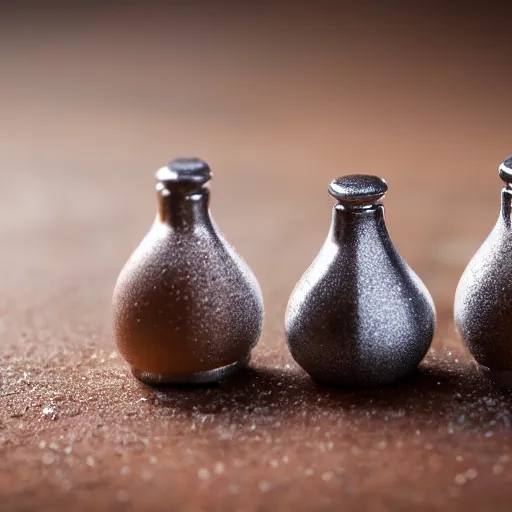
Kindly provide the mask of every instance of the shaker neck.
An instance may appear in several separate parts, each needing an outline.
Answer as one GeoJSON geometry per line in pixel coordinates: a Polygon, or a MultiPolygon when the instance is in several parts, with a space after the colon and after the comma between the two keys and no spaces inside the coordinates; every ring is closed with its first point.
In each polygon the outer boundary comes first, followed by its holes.
{"type": "Polygon", "coordinates": [[[510,227],[512,224],[512,189],[508,187],[502,188],[501,197],[501,216],[505,223],[510,227]]]}
{"type": "Polygon", "coordinates": [[[184,190],[176,188],[176,190],[168,188],[159,184],[157,187],[158,209],[158,220],[163,223],[177,230],[192,231],[198,226],[204,226],[204,224],[210,222],[209,211],[209,190],[204,188],[188,193],[184,190]]]}
{"type": "Polygon", "coordinates": [[[355,234],[357,235],[358,229],[364,226],[365,231],[375,229],[375,232],[382,232],[382,228],[387,234],[384,217],[384,206],[381,204],[375,204],[368,207],[356,208],[348,208],[338,204],[333,209],[330,233],[330,237],[332,241],[337,242],[343,241],[348,237],[352,238],[355,234]]]}

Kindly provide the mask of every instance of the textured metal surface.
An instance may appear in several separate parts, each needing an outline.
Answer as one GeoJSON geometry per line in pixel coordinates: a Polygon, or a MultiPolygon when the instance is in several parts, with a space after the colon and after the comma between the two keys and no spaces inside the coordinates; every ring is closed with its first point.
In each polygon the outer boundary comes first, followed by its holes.
{"type": "Polygon", "coordinates": [[[456,327],[462,339],[480,366],[483,373],[500,384],[512,388],[512,260],[510,256],[512,251],[512,233],[511,228],[512,194],[510,187],[512,180],[512,158],[507,158],[499,168],[499,175],[506,184],[501,193],[501,211],[495,226],[483,244],[471,260],[464,272],[457,287],[454,308],[456,327]]]}
{"type": "Polygon", "coordinates": [[[209,192],[204,186],[210,175],[209,166],[197,159],[176,160],[157,173],[159,210],[155,223],[122,270],[114,292],[113,303],[113,318],[115,339],[121,353],[131,366],[134,374],[147,383],[166,383],[208,381],[221,377],[242,365],[259,339],[263,318],[263,303],[258,283],[247,265],[227,243],[211,219],[208,208],[209,192]]]}
{"type": "MultiPolygon", "coordinates": [[[[390,383],[403,377],[415,369],[426,353],[431,343],[435,328],[435,312],[432,299],[421,281],[398,254],[389,237],[385,224],[383,205],[372,203],[375,193],[367,190],[368,177],[350,176],[351,188],[357,192],[357,184],[361,184],[359,207],[351,208],[339,204],[334,207],[331,227],[327,238],[317,257],[296,286],[289,300],[285,322],[288,345],[294,358],[315,380],[328,383],[358,386],[372,386],[390,383]],[[366,203],[362,198],[367,195],[366,203]]],[[[343,177],[332,183],[343,184],[343,177]]],[[[384,181],[380,195],[385,192],[384,181]]]]}

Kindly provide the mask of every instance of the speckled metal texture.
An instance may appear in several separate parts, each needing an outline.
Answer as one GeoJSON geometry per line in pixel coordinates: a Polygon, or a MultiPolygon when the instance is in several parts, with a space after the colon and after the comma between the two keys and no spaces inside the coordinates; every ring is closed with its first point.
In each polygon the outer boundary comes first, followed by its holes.
{"type": "MultiPolygon", "coordinates": [[[[334,207],[331,227],[327,238],[317,257],[296,286],[289,300],[285,321],[287,341],[293,357],[315,380],[326,383],[353,386],[374,386],[387,384],[400,379],[414,370],[423,358],[431,344],[435,328],[435,311],[431,296],[421,281],[398,254],[389,237],[384,220],[384,206],[373,202],[383,195],[387,188],[384,181],[378,193],[367,188],[368,176],[349,176],[353,196],[359,196],[358,207],[349,207],[339,204],[334,207]],[[362,186],[357,194],[358,183],[362,186]]],[[[343,177],[335,181],[338,188],[344,185],[343,177]]],[[[332,183],[329,192],[334,196],[332,183]]]]}
{"type": "Polygon", "coordinates": [[[496,225],[468,265],[461,278],[456,291],[454,309],[456,327],[463,341],[479,364],[483,373],[500,384],[512,388],[512,233],[511,228],[512,192],[510,188],[512,181],[512,157],[504,161],[499,168],[499,175],[506,184],[501,193],[501,210],[496,225]]]}
{"type": "Polygon", "coordinates": [[[159,211],[153,226],[122,270],[114,292],[113,303],[113,319],[115,340],[121,353],[131,366],[133,374],[140,380],[151,385],[183,383],[198,383],[215,381],[235,371],[249,359],[251,350],[259,339],[263,318],[263,303],[259,285],[247,265],[224,239],[211,218],[208,210],[209,192],[204,186],[210,176],[210,170],[205,163],[197,159],[179,159],[157,172],[159,211]]]}

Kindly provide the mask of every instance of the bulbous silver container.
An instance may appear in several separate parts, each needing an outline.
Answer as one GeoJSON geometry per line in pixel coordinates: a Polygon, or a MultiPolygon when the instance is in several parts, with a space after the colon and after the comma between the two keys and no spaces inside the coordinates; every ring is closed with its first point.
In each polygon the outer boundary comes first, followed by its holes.
{"type": "Polygon", "coordinates": [[[260,288],[250,268],[227,242],[212,220],[209,210],[209,190],[205,185],[210,179],[210,168],[199,159],[180,159],[172,162],[157,173],[158,212],[154,224],[121,271],[114,291],[113,304],[114,337],[121,354],[130,365],[135,377],[150,385],[211,382],[227,376],[246,364],[260,336],[263,318],[263,303],[260,288]]]}
{"type": "Polygon", "coordinates": [[[391,383],[403,378],[417,367],[429,348],[435,331],[435,310],[431,296],[423,284],[397,252],[386,229],[383,206],[378,202],[387,191],[386,181],[374,176],[353,175],[340,178],[331,183],[328,192],[339,201],[333,208],[331,229],[318,255],[296,286],[289,300],[285,320],[287,342],[291,353],[297,363],[317,381],[329,384],[352,386],[377,386],[391,383]]]}
{"type": "Polygon", "coordinates": [[[455,325],[463,341],[470,351],[484,374],[501,385],[512,388],[512,218],[512,156],[502,163],[499,169],[499,175],[506,184],[501,193],[501,209],[497,222],[485,241],[470,261],[459,282],[455,296],[454,309],[455,325]]]}

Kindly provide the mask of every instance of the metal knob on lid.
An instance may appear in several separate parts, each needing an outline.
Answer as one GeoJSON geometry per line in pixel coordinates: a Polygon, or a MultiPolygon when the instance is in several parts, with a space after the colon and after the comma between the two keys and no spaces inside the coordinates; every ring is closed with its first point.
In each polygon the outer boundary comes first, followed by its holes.
{"type": "Polygon", "coordinates": [[[160,187],[175,190],[182,190],[188,193],[195,192],[201,189],[213,177],[209,166],[203,160],[196,158],[180,158],[172,161],[165,166],[159,169],[156,173],[156,178],[160,187]]]}
{"type": "Polygon", "coordinates": [[[512,155],[502,162],[502,163],[499,167],[499,175],[502,180],[507,184],[507,187],[510,187],[512,184],[512,155]]]}
{"type": "Polygon", "coordinates": [[[335,198],[342,206],[353,207],[365,206],[374,204],[383,198],[388,190],[388,186],[385,180],[377,176],[360,174],[348,175],[337,178],[331,182],[328,189],[331,196],[335,198]]]}

